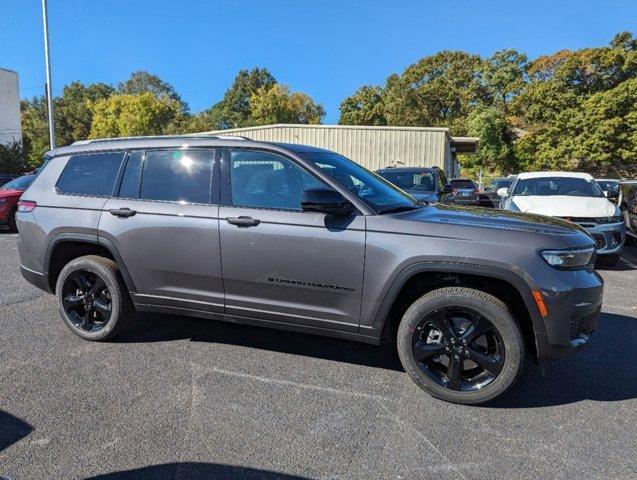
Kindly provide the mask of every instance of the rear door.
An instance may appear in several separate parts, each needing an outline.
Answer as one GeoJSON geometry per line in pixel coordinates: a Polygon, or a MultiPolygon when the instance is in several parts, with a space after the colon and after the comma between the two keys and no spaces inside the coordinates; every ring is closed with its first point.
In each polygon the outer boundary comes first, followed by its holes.
{"type": "Polygon", "coordinates": [[[325,184],[288,157],[262,150],[232,149],[224,153],[223,162],[225,198],[220,209],[220,233],[226,305],[226,314],[286,323],[356,332],[360,314],[365,242],[365,218],[361,215],[338,217],[300,211],[301,192],[307,188],[326,188],[325,184]]]}
{"type": "Polygon", "coordinates": [[[133,151],[129,154],[116,198],[109,199],[103,209],[99,226],[99,235],[115,245],[125,264],[137,291],[134,295],[135,302],[143,304],[176,307],[185,309],[223,313],[223,292],[219,246],[218,193],[218,152],[215,148],[201,149],[190,149],[133,151]]]}

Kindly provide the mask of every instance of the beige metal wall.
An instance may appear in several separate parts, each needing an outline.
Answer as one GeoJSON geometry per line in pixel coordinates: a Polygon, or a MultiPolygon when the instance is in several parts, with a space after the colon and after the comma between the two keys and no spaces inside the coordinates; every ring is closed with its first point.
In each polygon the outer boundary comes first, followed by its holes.
{"type": "Polygon", "coordinates": [[[223,135],[240,135],[259,141],[281,142],[302,144],[325,148],[339,153],[353,160],[369,169],[374,170],[388,166],[438,166],[451,174],[453,170],[449,142],[448,130],[443,128],[378,127],[291,125],[270,125],[272,126],[232,129],[205,133],[223,135]]]}

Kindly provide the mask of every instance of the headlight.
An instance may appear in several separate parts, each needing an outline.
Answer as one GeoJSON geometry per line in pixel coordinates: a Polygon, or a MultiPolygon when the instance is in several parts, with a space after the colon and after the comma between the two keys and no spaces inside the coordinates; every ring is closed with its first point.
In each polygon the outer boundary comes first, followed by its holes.
{"type": "Polygon", "coordinates": [[[595,252],[594,246],[589,248],[573,250],[545,250],[540,252],[541,255],[548,264],[559,269],[572,269],[585,267],[589,265],[595,252]]]}
{"type": "Polygon", "coordinates": [[[601,217],[595,218],[596,223],[601,224],[608,224],[619,223],[623,221],[623,217],[620,215],[616,215],[618,216],[605,217],[601,217]]]}

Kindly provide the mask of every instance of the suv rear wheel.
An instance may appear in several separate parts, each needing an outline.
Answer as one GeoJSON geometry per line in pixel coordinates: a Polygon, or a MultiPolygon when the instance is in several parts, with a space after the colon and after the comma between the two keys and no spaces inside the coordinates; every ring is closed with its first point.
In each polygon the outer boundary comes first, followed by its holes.
{"type": "Polygon", "coordinates": [[[95,341],[106,341],[121,333],[134,314],[134,310],[125,284],[115,263],[111,260],[100,256],[88,255],[71,260],[62,270],[56,284],[56,295],[61,316],[67,326],[75,333],[84,339],[95,341]]]}
{"type": "Polygon", "coordinates": [[[433,396],[451,402],[465,404],[478,404],[490,401],[501,395],[514,384],[521,370],[524,357],[524,340],[518,324],[505,304],[491,295],[475,289],[460,287],[449,287],[432,291],[418,299],[404,314],[399,327],[397,339],[398,352],[404,368],[417,385],[433,396]]]}

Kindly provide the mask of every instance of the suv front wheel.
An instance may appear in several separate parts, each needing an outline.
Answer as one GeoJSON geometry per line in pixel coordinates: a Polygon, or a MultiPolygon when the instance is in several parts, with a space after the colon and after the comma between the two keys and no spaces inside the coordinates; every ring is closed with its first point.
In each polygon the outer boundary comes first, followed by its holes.
{"type": "Polygon", "coordinates": [[[56,287],[56,295],[61,316],[67,326],[76,334],[86,340],[99,341],[106,341],[121,333],[134,314],[134,310],[126,286],[116,265],[112,260],[100,256],[88,255],[71,260],[62,270],[57,280],[56,287]]]}
{"type": "Polygon", "coordinates": [[[460,287],[448,287],[432,291],[421,297],[405,312],[398,330],[397,345],[400,358],[404,368],[417,385],[433,396],[451,402],[465,404],[478,404],[490,401],[501,395],[514,384],[521,370],[524,354],[524,340],[518,324],[505,304],[493,296],[475,289],[460,287]]]}

